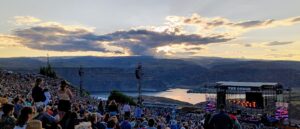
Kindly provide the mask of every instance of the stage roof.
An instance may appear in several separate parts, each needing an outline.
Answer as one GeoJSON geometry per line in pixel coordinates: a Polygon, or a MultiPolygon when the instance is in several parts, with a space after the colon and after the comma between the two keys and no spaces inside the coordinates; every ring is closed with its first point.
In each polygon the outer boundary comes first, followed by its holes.
{"type": "Polygon", "coordinates": [[[215,82],[217,83],[217,86],[221,86],[234,87],[255,87],[270,86],[276,86],[280,85],[279,83],[271,82],[240,82],[224,81],[215,82]]]}

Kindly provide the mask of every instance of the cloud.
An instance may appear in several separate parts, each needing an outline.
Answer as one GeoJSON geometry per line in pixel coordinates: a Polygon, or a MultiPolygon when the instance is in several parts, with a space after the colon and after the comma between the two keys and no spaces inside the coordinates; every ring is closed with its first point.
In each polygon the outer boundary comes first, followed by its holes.
{"type": "Polygon", "coordinates": [[[284,45],[290,44],[294,43],[291,41],[282,42],[278,41],[272,41],[274,42],[270,42],[265,45],[269,46],[273,46],[284,45]]]}
{"type": "Polygon", "coordinates": [[[269,56],[275,58],[289,58],[294,57],[300,55],[298,54],[269,54],[266,56],[269,56]]]}
{"type": "Polygon", "coordinates": [[[32,24],[41,22],[41,20],[35,17],[29,16],[15,16],[14,19],[16,24],[19,25],[31,25],[32,24]]]}
{"type": "Polygon", "coordinates": [[[273,23],[275,20],[267,20],[265,21],[248,21],[237,23],[233,23],[229,24],[229,25],[241,27],[246,28],[251,28],[263,26],[267,26],[273,23]]]}
{"type": "Polygon", "coordinates": [[[18,37],[13,35],[8,35],[0,34],[0,45],[5,46],[10,46],[14,45],[12,46],[19,45],[21,44],[17,43],[21,41],[22,40],[18,37]]]}
{"type": "Polygon", "coordinates": [[[204,48],[198,47],[193,47],[191,48],[185,48],[186,51],[199,51],[203,49],[204,48]]]}
{"type": "MultiPolygon", "coordinates": [[[[150,55],[169,54],[176,55],[175,52],[188,54],[197,53],[203,49],[200,47],[194,47],[192,46],[203,45],[214,43],[223,43],[238,38],[240,34],[253,29],[260,29],[288,25],[292,25],[300,22],[299,17],[295,17],[278,20],[269,19],[271,20],[234,21],[220,17],[203,17],[197,14],[193,14],[191,17],[171,16],[166,17],[166,22],[160,26],[141,26],[125,30],[121,30],[110,33],[102,34],[97,34],[94,28],[81,25],[66,25],[55,22],[46,22],[34,17],[28,16],[19,16],[15,17],[16,23],[27,26],[12,30],[12,36],[17,39],[19,44],[32,49],[58,51],[70,52],[81,51],[91,51],[107,53],[138,55],[150,55]],[[158,51],[158,47],[169,46],[173,46],[176,45],[184,45],[183,49],[174,49],[171,51],[158,51]]],[[[273,42],[268,45],[279,45],[288,44],[287,42],[273,42]]],[[[249,43],[246,47],[252,47],[249,43]]]]}
{"type": "Polygon", "coordinates": [[[245,47],[252,47],[252,45],[250,44],[244,44],[245,47]]]}
{"type": "Polygon", "coordinates": [[[300,22],[300,17],[296,17],[291,20],[293,22],[300,22]]]}
{"type": "Polygon", "coordinates": [[[177,44],[173,45],[169,45],[165,46],[157,47],[156,51],[156,55],[163,56],[173,56],[180,57],[189,56],[193,56],[197,54],[204,49],[205,49],[205,46],[203,45],[192,45],[180,44],[177,44]]]}
{"type": "Polygon", "coordinates": [[[22,39],[21,44],[27,47],[34,49],[44,50],[61,51],[91,51],[121,53],[125,53],[121,50],[128,50],[128,53],[135,55],[154,55],[156,47],[163,46],[173,44],[178,44],[195,45],[204,44],[226,42],[232,39],[224,37],[221,35],[206,37],[195,34],[178,34],[164,31],[160,32],[142,29],[133,29],[125,31],[118,31],[111,33],[101,35],[97,34],[92,30],[85,27],[75,26],[77,27],[67,26],[57,23],[55,24],[40,24],[37,26],[21,29],[14,30],[13,34],[18,37],[22,39]]]}
{"type": "Polygon", "coordinates": [[[24,29],[19,29],[14,31],[14,35],[22,39],[22,40],[23,41],[19,43],[29,48],[41,50],[65,51],[73,52],[76,51],[93,51],[106,52],[110,52],[103,47],[103,43],[97,41],[103,41],[105,40],[100,40],[100,37],[94,36],[94,34],[90,32],[90,31],[83,27],[81,29],[80,27],[72,28],[68,26],[59,25],[51,25],[53,24],[46,26],[37,26],[24,29]],[[97,40],[96,40],[92,38],[97,37],[97,40]]]}
{"type": "Polygon", "coordinates": [[[184,17],[172,16],[182,20],[178,20],[185,24],[189,24],[205,26],[204,28],[208,28],[223,27],[237,27],[248,28],[267,27],[272,27],[288,25],[292,25],[300,22],[300,17],[293,17],[284,19],[276,20],[272,19],[262,20],[257,20],[241,21],[235,22],[230,20],[226,18],[220,17],[203,17],[197,14],[194,14],[190,17],[184,17]]]}
{"type": "Polygon", "coordinates": [[[197,14],[194,14],[190,17],[189,17],[172,16],[173,19],[180,19],[176,21],[180,21],[178,22],[182,23],[178,26],[183,26],[183,28],[190,26],[197,28],[199,34],[200,33],[206,33],[211,35],[216,34],[220,34],[229,36],[234,37],[238,36],[248,31],[256,29],[263,29],[281,26],[287,26],[296,24],[300,23],[300,17],[292,17],[284,19],[280,19],[276,20],[274,19],[260,20],[236,21],[233,21],[229,19],[221,17],[203,17],[197,14]]]}

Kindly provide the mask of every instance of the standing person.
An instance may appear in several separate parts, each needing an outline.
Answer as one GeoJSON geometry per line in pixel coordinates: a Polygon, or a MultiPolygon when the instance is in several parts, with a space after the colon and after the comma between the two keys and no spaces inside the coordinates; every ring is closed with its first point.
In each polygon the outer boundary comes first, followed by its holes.
{"type": "Polygon", "coordinates": [[[231,129],[233,128],[233,124],[231,119],[229,115],[225,112],[225,107],[224,105],[220,105],[220,112],[212,117],[212,118],[209,124],[214,128],[212,129],[231,129]]]}
{"type": "Polygon", "coordinates": [[[108,106],[108,110],[110,114],[110,116],[116,116],[118,113],[118,106],[115,100],[111,100],[110,104],[108,106]]]}
{"type": "Polygon", "coordinates": [[[103,101],[101,99],[98,105],[98,110],[101,115],[104,115],[104,108],[103,101]]]}
{"type": "Polygon", "coordinates": [[[209,124],[212,117],[211,113],[209,112],[207,112],[204,117],[205,117],[204,121],[204,125],[203,125],[205,129],[213,129],[213,126],[212,128],[210,124],[209,124]]]}
{"type": "Polygon", "coordinates": [[[124,116],[126,119],[126,117],[130,118],[131,108],[128,102],[123,106],[122,110],[124,111],[124,116]]]}
{"type": "Polygon", "coordinates": [[[3,114],[1,118],[0,125],[0,129],[13,129],[16,123],[16,120],[13,115],[14,109],[14,105],[10,104],[4,104],[2,107],[3,114]]]}
{"type": "Polygon", "coordinates": [[[33,109],[30,107],[24,107],[21,111],[21,113],[19,117],[18,118],[17,122],[16,123],[16,127],[15,125],[14,129],[26,129],[27,123],[30,119],[31,120],[34,114],[33,113],[33,109]]]}
{"type": "Polygon", "coordinates": [[[43,90],[40,86],[42,83],[43,82],[42,79],[38,78],[37,80],[36,78],[36,82],[34,88],[32,90],[32,97],[34,102],[36,106],[40,106],[44,104],[43,102],[47,99],[46,98],[44,94],[43,90]]]}
{"type": "Polygon", "coordinates": [[[136,119],[141,118],[143,113],[142,109],[141,108],[139,104],[135,109],[134,111],[134,115],[136,119]]]}
{"type": "Polygon", "coordinates": [[[233,129],[241,129],[241,126],[236,116],[236,113],[231,113],[233,114],[229,114],[230,118],[232,119],[233,125],[233,129]]]}
{"type": "Polygon", "coordinates": [[[70,90],[67,86],[68,85],[66,81],[64,80],[65,81],[61,81],[60,91],[59,89],[58,94],[59,99],[58,110],[60,111],[67,112],[71,110],[71,103],[70,101],[73,96],[72,92],[70,90]]]}

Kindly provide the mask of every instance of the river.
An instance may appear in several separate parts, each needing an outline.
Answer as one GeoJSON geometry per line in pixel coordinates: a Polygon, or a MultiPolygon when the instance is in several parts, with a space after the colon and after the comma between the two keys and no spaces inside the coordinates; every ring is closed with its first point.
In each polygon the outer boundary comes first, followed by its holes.
{"type": "MultiPolygon", "coordinates": [[[[201,93],[187,93],[188,89],[173,88],[175,89],[170,89],[166,91],[156,92],[142,92],[142,95],[150,96],[163,97],[172,99],[187,102],[193,104],[206,101],[206,95],[208,95],[209,94],[201,93]]],[[[95,93],[91,94],[91,96],[99,98],[106,99],[108,98],[109,94],[108,92],[102,92],[100,93],[95,93]]],[[[125,94],[129,96],[136,96],[139,95],[135,92],[122,92],[125,94]]]]}

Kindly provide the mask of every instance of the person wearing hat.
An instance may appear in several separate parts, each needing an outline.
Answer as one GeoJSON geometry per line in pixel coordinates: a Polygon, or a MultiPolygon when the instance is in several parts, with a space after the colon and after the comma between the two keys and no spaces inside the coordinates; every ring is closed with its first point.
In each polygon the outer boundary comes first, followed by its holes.
{"type": "Polygon", "coordinates": [[[58,109],[60,111],[67,112],[71,110],[71,104],[70,100],[72,99],[73,95],[70,89],[67,87],[68,83],[64,80],[62,82],[61,80],[61,85],[59,90],[58,93],[59,100],[58,109]]]}
{"type": "Polygon", "coordinates": [[[26,129],[44,129],[42,126],[42,122],[39,120],[32,120],[28,122],[26,129]]]}

